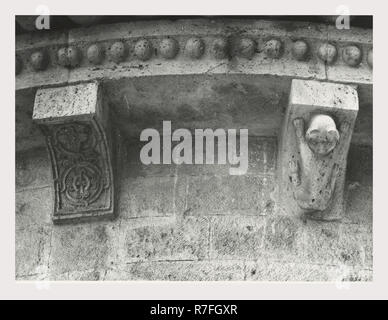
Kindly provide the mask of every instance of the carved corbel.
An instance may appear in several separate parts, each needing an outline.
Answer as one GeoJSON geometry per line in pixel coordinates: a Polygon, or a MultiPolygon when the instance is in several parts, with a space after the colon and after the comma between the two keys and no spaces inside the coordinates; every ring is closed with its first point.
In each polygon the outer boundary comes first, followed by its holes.
{"type": "Polygon", "coordinates": [[[346,85],[313,81],[292,80],[290,98],[283,125],[281,139],[279,146],[279,198],[280,208],[283,213],[296,215],[302,217],[323,220],[336,220],[341,219],[344,208],[344,190],[347,156],[350,144],[352,133],[358,110],[358,98],[356,89],[352,86],[346,85]]]}
{"type": "Polygon", "coordinates": [[[33,121],[41,127],[46,138],[51,160],[55,195],[53,218],[54,223],[88,219],[100,217],[113,217],[114,211],[114,192],[113,175],[111,159],[110,140],[108,121],[108,113],[102,101],[101,91],[98,83],[93,82],[62,87],[39,89],[36,94],[33,113],[33,121]]]}

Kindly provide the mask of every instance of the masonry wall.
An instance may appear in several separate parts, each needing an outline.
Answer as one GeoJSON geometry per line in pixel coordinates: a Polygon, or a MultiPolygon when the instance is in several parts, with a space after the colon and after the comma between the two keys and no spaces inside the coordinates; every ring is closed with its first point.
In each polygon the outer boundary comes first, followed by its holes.
{"type": "Polygon", "coordinates": [[[112,221],[91,222],[68,225],[53,225],[50,215],[53,209],[53,190],[50,164],[46,148],[38,147],[16,153],[16,280],[48,279],[53,280],[256,280],[359,281],[372,279],[372,147],[352,145],[350,150],[346,190],[348,206],[342,222],[303,221],[290,217],[277,215],[274,197],[276,186],[275,169],[276,165],[277,137],[250,137],[249,139],[249,170],[245,176],[230,176],[228,170],[230,165],[142,165],[138,159],[141,146],[136,140],[124,141],[120,158],[121,166],[118,177],[117,218],[112,221]]]}

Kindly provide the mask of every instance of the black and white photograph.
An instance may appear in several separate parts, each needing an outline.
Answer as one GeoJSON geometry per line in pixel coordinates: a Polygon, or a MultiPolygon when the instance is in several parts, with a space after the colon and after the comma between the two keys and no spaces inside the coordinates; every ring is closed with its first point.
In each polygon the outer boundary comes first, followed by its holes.
{"type": "Polygon", "coordinates": [[[388,300],[387,208],[388,154],[386,132],[388,113],[385,85],[388,47],[385,4],[376,0],[343,2],[338,0],[310,1],[304,0],[261,2],[254,0],[231,2],[219,0],[107,1],[5,0],[2,5],[0,62],[2,97],[1,122],[0,193],[2,197],[0,220],[0,300],[9,300],[14,311],[43,310],[40,302],[48,299],[63,316],[93,317],[93,312],[106,319],[118,316],[139,319],[241,319],[259,317],[265,311],[288,317],[313,314],[305,309],[306,302],[323,317],[333,315],[350,317],[351,310],[362,317],[374,307],[348,304],[335,312],[337,301],[388,300]],[[16,306],[12,300],[27,300],[26,308],[16,306]]]}
{"type": "Polygon", "coordinates": [[[42,4],[40,15],[15,15],[15,281],[164,281],[329,282],[340,287],[352,282],[372,282],[373,276],[373,15],[348,15],[344,5],[342,15],[157,16],[111,15],[50,15],[42,4]]]}

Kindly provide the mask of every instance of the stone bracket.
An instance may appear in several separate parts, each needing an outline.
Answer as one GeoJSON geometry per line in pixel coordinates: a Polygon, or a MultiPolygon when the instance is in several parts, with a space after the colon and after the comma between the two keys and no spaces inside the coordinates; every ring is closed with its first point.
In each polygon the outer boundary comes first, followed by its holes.
{"type": "Polygon", "coordinates": [[[358,97],[356,87],[349,85],[314,81],[292,80],[289,102],[285,116],[279,146],[278,160],[279,186],[279,199],[280,211],[284,214],[289,214],[301,217],[322,220],[340,220],[344,211],[344,185],[345,181],[347,156],[354,126],[358,111],[358,97]]]}
{"type": "Polygon", "coordinates": [[[114,217],[114,188],[110,144],[110,137],[108,129],[108,114],[103,105],[98,82],[87,83],[56,88],[39,89],[36,94],[33,115],[33,120],[40,125],[46,138],[51,160],[55,195],[54,211],[52,216],[54,223],[82,220],[101,217],[114,217]]]}

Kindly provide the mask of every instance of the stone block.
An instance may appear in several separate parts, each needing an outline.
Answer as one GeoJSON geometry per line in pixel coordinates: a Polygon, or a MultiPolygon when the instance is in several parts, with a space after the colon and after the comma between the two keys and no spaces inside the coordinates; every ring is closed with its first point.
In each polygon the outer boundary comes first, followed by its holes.
{"type": "Polygon", "coordinates": [[[298,256],[304,261],[309,263],[354,266],[358,266],[366,268],[372,268],[373,255],[371,226],[353,224],[337,223],[329,222],[331,223],[308,222],[301,231],[298,238],[298,256]]]}
{"type": "Polygon", "coordinates": [[[44,188],[25,190],[20,192],[16,192],[15,197],[15,225],[16,229],[28,228],[32,226],[40,226],[51,225],[51,216],[53,208],[54,203],[53,202],[54,198],[53,189],[49,187],[44,188]]]}
{"type": "Polygon", "coordinates": [[[327,281],[336,282],[337,287],[343,287],[343,281],[372,281],[372,272],[368,269],[364,269],[342,266],[337,266],[314,264],[299,262],[280,262],[272,260],[259,260],[256,262],[246,262],[246,281],[307,281],[312,282],[327,281]]]}
{"type": "MultiPolygon", "coordinates": [[[[260,176],[271,175],[275,174],[277,148],[276,137],[264,137],[248,136],[248,169],[245,175],[260,176]]],[[[227,164],[218,164],[217,153],[218,147],[219,147],[216,141],[214,145],[215,155],[215,165],[207,164],[183,164],[178,166],[178,173],[191,176],[213,175],[218,176],[230,176],[229,169],[232,167],[237,167],[234,165],[230,165],[227,158],[227,164]]],[[[227,156],[227,148],[225,151],[227,156]]]]}
{"type": "Polygon", "coordinates": [[[284,216],[271,216],[266,219],[266,225],[264,245],[267,254],[273,257],[280,259],[284,256],[286,257],[298,255],[298,249],[297,245],[298,235],[303,227],[302,223],[296,219],[290,217],[284,216]]]}
{"type": "Polygon", "coordinates": [[[177,177],[168,177],[131,177],[121,180],[120,184],[118,202],[118,213],[123,219],[140,217],[163,216],[171,216],[178,212],[182,212],[184,207],[185,195],[185,181],[177,177]]]}
{"type": "Polygon", "coordinates": [[[277,155],[277,139],[273,137],[260,137],[250,136],[248,145],[249,153],[249,168],[247,174],[250,175],[270,175],[275,174],[277,155]]]}
{"type": "Polygon", "coordinates": [[[51,229],[48,227],[30,227],[32,228],[20,229],[16,229],[15,236],[15,275],[17,280],[22,279],[26,277],[38,279],[48,273],[47,272],[49,261],[48,261],[51,248],[51,229]]]}
{"type": "Polygon", "coordinates": [[[244,263],[241,261],[177,261],[159,262],[141,262],[130,264],[123,270],[115,269],[108,271],[105,280],[142,280],[157,281],[161,280],[170,281],[219,281],[244,280],[244,263]]]}
{"type": "Polygon", "coordinates": [[[211,247],[210,255],[211,259],[223,260],[232,259],[255,259],[263,255],[264,251],[264,241],[266,225],[264,217],[232,216],[234,217],[213,217],[211,223],[211,247]]]}
{"type": "Polygon", "coordinates": [[[122,258],[124,263],[152,260],[199,260],[207,258],[209,247],[209,224],[208,219],[204,218],[188,217],[181,219],[172,219],[166,224],[156,225],[150,224],[134,228],[129,225],[122,225],[120,232],[122,235],[122,258]]]}
{"type": "Polygon", "coordinates": [[[51,281],[98,281],[105,280],[104,278],[107,271],[103,269],[102,270],[90,269],[92,270],[76,271],[71,271],[56,275],[51,275],[49,279],[51,281]]]}
{"type": "Polygon", "coordinates": [[[33,119],[39,122],[43,122],[47,121],[51,122],[55,120],[62,122],[66,118],[73,118],[79,116],[83,116],[90,117],[96,113],[99,117],[103,116],[97,91],[98,89],[98,84],[94,82],[90,82],[90,83],[45,89],[38,90],[36,94],[33,113],[33,119]]]}
{"type": "Polygon", "coordinates": [[[214,259],[269,259],[289,261],[298,261],[301,256],[298,242],[303,224],[296,219],[285,216],[265,216],[259,217],[241,216],[219,217],[213,217],[212,223],[211,250],[211,257],[214,259]]]}
{"type": "Polygon", "coordinates": [[[92,270],[99,270],[107,267],[109,254],[115,244],[111,243],[110,239],[115,231],[117,227],[106,224],[102,224],[93,223],[91,224],[67,225],[55,226],[53,230],[52,244],[50,260],[50,279],[55,279],[57,275],[73,272],[92,270]]]}
{"type": "Polygon", "coordinates": [[[274,187],[274,180],[271,176],[265,177],[247,176],[227,176],[223,177],[217,176],[210,176],[188,177],[187,198],[185,213],[195,215],[228,215],[235,214],[258,215],[264,215],[271,214],[274,209],[274,202],[271,195],[274,187]]]}

